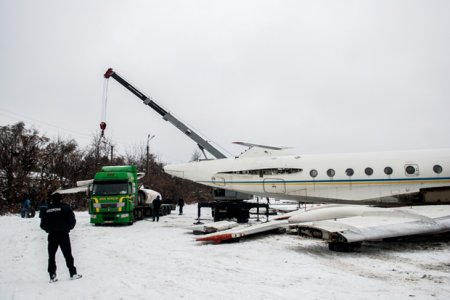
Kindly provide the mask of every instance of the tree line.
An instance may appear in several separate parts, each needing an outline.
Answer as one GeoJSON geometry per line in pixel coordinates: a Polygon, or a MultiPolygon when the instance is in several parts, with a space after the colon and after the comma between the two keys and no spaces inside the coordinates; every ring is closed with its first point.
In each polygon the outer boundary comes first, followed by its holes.
{"type": "MultiPolygon", "coordinates": [[[[12,125],[0,126],[0,215],[8,212],[15,213],[20,209],[20,203],[26,198],[30,198],[35,208],[48,199],[49,195],[59,188],[75,187],[77,181],[91,179],[102,166],[109,165],[136,165],[139,171],[147,173],[141,183],[150,188],[160,192],[165,201],[175,203],[181,197],[188,203],[194,203],[200,201],[210,201],[212,198],[210,189],[201,185],[165,174],[163,170],[164,163],[158,161],[155,155],[147,151],[146,147],[137,145],[123,155],[113,153],[114,146],[112,141],[98,134],[93,136],[89,146],[81,148],[75,140],[61,138],[51,139],[39,133],[37,129],[27,128],[23,121],[12,125]]],[[[87,195],[79,193],[68,196],[71,205],[76,209],[87,209],[87,195]]]]}

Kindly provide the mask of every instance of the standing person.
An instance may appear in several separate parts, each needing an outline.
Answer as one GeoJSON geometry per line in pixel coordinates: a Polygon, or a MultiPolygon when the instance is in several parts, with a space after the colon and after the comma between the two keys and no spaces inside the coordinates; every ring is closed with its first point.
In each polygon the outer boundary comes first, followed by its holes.
{"type": "Polygon", "coordinates": [[[153,200],[153,221],[155,221],[155,217],[158,223],[159,221],[160,211],[162,200],[161,202],[160,196],[157,196],[155,200],[153,200]]]}
{"type": "Polygon", "coordinates": [[[27,196],[23,201],[21,207],[21,217],[24,218],[28,218],[31,206],[31,202],[29,198],[27,196]]]}
{"type": "Polygon", "coordinates": [[[75,226],[76,222],[75,216],[70,206],[61,202],[62,198],[62,194],[56,193],[51,196],[51,200],[49,205],[43,212],[40,227],[48,233],[48,252],[49,256],[48,265],[48,271],[50,278],[50,282],[53,282],[57,281],[56,272],[56,266],[55,257],[58,247],[60,247],[65,259],[67,267],[68,267],[71,279],[77,279],[83,277],[77,273],[72,254],[69,233],[75,226]]]}
{"type": "Polygon", "coordinates": [[[179,215],[182,215],[183,214],[184,200],[183,198],[179,198],[178,202],[179,210],[179,215]]]}

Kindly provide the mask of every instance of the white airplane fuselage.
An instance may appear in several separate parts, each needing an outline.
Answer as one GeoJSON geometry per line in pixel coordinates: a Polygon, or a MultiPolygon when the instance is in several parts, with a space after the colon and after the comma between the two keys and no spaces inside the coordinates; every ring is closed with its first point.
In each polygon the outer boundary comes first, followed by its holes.
{"type": "Polygon", "coordinates": [[[414,195],[423,190],[450,187],[450,150],[427,150],[368,153],[313,155],[287,155],[282,151],[274,151],[258,148],[254,153],[250,150],[239,157],[213,160],[198,161],[182,164],[168,165],[164,167],[165,171],[172,175],[216,188],[222,188],[256,195],[310,202],[318,202],[364,204],[385,204],[397,202],[403,197],[410,195],[414,195]]]}

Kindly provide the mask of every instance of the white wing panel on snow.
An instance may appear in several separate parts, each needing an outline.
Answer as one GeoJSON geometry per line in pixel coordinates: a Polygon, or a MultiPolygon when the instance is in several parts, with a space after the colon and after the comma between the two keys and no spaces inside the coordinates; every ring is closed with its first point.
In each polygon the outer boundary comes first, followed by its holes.
{"type": "Polygon", "coordinates": [[[62,189],[57,190],[56,192],[60,194],[71,194],[85,192],[88,190],[88,186],[87,185],[85,186],[80,186],[72,188],[62,190],[62,189]]]}
{"type": "Polygon", "coordinates": [[[195,225],[190,227],[190,229],[192,229],[194,233],[211,233],[219,231],[223,231],[229,229],[239,226],[240,225],[236,222],[232,221],[218,221],[220,222],[216,222],[204,224],[195,225]]]}
{"type": "Polygon", "coordinates": [[[290,226],[299,228],[303,232],[315,232],[317,237],[317,231],[322,232],[322,238],[330,241],[353,242],[359,242],[369,240],[417,235],[432,234],[450,231],[450,206],[443,205],[441,206],[419,206],[404,208],[381,208],[365,207],[357,208],[353,207],[335,207],[327,209],[322,209],[320,216],[317,210],[308,216],[308,212],[305,212],[303,217],[294,217],[288,222],[297,224],[290,226]],[[302,219],[307,221],[304,223],[298,223],[294,222],[302,219]],[[313,216],[318,217],[316,221],[312,220],[313,216]],[[346,208],[349,215],[345,216],[346,208]],[[326,214],[327,219],[323,218],[326,214]]]}

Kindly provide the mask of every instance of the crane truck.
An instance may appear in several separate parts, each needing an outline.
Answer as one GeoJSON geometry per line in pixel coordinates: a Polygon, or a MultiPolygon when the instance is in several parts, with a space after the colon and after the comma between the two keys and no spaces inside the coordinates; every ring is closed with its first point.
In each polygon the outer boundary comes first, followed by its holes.
{"type": "MultiPolygon", "coordinates": [[[[138,181],[141,173],[138,173],[136,166],[130,165],[125,166],[103,166],[100,171],[96,173],[91,186],[89,189],[90,199],[89,210],[91,223],[96,225],[109,224],[132,224],[136,221],[153,215],[153,201],[158,195],[162,201],[161,195],[157,192],[143,187],[139,188],[138,181]]],[[[165,215],[170,213],[173,207],[169,204],[162,204],[160,214],[165,215]]]]}
{"type": "MultiPolygon", "coordinates": [[[[208,207],[212,209],[212,214],[215,221],[232,218],[236,218],[238,222],[243,223],[247,222],[249,218],[251,208],[265,207],[268,213],[270,205],[243,201],[253,198],[252,195],[221,189],[214,189],[213,194],[215,201],[208,203],[198,203],[198,220],[200,220],[201,208],[208,207]]],[[[105,79],[113,78],[119,83],[135,95],[156,112],[163,117],[164,120],[168,121],[196,143],[206,158],[205,150],[207,151],[217,159],[222,159],[228,157],[180,120],[167,111],[152,99],[148,97],[120,76],[110,68],[104,74],[105,79]]]]}

